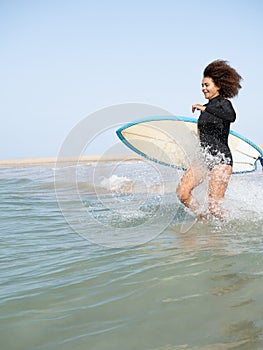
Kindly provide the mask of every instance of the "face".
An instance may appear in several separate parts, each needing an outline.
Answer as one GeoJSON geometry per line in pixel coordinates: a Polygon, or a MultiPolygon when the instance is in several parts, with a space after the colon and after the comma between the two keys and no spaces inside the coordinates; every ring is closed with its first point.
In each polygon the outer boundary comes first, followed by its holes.
{"type": "Polygon", "coordinates": [[[219,90],[221,89],[217,86],[215,84],[212,78],[208,77],[204,77],[202,81],[202,91],[204,94],[205,98],[210,100],[219,95],[219,90]]]}

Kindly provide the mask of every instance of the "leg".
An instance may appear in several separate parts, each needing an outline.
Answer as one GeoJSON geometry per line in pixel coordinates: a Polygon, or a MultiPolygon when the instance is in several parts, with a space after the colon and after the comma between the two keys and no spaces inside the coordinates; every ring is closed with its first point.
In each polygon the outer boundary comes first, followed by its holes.
{"type": "Polygon", "coordinates": [[[222,218],[224,213],[223,213],[221,208],[220,207],[220,203],[224,197],[232,172],[232,167],[231,165],[219,164],[212,170],[210,174],[209,187],[209,210],[211,214],[218,218],[222,218]]]}
{"type": "Polygon", "coordinates": [[[177,195],[180,200],[186,207],[190,209],[196,214],[198,214],[199,204],[195,202],[194,198],[191,193],[193,189],[203,181],[205,177],[206,173],[206,172],[203,167],[191,166],[184,174],[176,191],[177,195]]]}

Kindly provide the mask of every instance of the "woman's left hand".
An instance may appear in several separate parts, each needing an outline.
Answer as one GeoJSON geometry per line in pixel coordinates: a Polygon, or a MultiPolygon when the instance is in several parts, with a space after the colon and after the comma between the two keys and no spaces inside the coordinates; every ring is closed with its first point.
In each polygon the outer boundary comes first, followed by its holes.
{"type": "Polygon", "coordinates": [[[198,110],[205,111],[206,107],[200,104],[196,104],[192,105],[192,111],[194,114],[195,110],[198,110]]]}

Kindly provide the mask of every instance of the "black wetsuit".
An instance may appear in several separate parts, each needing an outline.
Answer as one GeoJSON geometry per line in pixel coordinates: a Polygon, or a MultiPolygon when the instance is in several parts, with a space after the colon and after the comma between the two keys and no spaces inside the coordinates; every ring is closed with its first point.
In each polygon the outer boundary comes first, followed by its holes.
{"type": "Polygon", "coordinates": [[[204,151],[205,157],[205,161],[211,170],[215,165],[222,164],[233,165],[232,155],[228,145],[228,138],[230,127],[230,123],[235,121],[236,117],[236,114],[230,101],[219,96],[216,96],[203,106],[206,106],[206,110],[200,114],[198,121],[198,127],[201,147],[204,151]]]}

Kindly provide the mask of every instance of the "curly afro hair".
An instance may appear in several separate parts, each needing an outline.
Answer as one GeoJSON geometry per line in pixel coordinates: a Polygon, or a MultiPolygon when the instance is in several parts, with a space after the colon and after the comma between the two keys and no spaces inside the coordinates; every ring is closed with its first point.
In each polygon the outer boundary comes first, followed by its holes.
{"type": "Polygon", "coordinates": [[[231,98],[237,95],[239,90],[241,87],[240,82],[242,78],[235,69],[230,66],[227,61],[223,60],[215,60],[206,67],[204,71],[203,76],[212,78],[216,86],[220,87],[219,94],[224,98],[231,98]]]}

